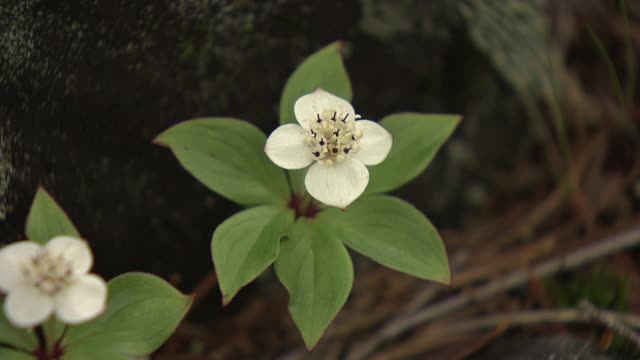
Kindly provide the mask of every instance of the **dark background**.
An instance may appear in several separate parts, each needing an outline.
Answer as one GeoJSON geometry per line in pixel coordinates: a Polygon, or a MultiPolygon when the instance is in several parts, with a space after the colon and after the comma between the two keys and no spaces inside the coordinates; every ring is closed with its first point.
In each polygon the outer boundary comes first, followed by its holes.
{"type": "MultiPolygon", "coordinates": [[[[199,184],[181,168],[170,152],[150,143],[155,136],[175,123],[201,116],[229,116],[253,122],[268,134],[276,127],[279,96],[289,75],[307,55],[336,40],[345,40],[347,67],[353,81],[355,107],[369,118],[376,119],[393,112],[408,110],[430,112],[461,112],[442,92],[456,92],[455,86],[443,75],[455,49],[444,47],[457,30],[443,18],[442,39],[437,34],[414,32],[423,20],[416,16],[413,24],[400,24],[395,40],[383,40],[362,29],[363,5],[353,1],[77,1],[5,1],[0,9],[2,56],[0,111],[2,219],[0,226],[3,241],[22,239],[24,220],[37,185],[42,184],[59,202],[97,252],[97,270],[109,277],[128,270],[144,270],[167,276],[175,272],[183,273],[186,283],[191,283],[212,266],[206,252],[214,227],[239,208],[199,184]]],[[[436,11],[446,14],[444,2],[416,6],[426,14],[436,11]]],[[[415,203],[426,208],[427,201],[415,203]]]]}

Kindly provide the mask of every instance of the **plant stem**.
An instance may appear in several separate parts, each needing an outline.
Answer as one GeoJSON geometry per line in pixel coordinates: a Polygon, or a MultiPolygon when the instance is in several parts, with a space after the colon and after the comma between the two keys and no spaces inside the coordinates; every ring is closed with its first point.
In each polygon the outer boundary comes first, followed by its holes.
{"type": "Polygon", "coordinates": [[[43,333],[45,342],[45,350],[47,355],[52,357],[55,351],[56,344],[59,339],[59,334],[57,330],[57,325],[56,321],[54,317],[50,317],[42,326],[43,333]]]}

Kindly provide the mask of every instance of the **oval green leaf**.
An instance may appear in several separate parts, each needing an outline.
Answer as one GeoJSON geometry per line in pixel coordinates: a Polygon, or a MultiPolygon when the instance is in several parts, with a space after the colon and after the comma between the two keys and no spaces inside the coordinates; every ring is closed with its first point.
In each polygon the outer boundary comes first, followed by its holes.
{"type": "Polygon", "coordinates": [[[342,59],[341,52],[341,42],[335,42],[317,51],[304,60],[296,69],[285,84],[280,103],[280,124],[296,122],[294,111],[294,105],[298,98],[313,91],[318,88],[321,88],[348,101],[352,99],[352,93],[351,84],[342,59]]]}
{"type": "Polygon", "coordinates": [[[44,244],[54,237],[60,235],[67,235],[76,237],[80,237],[79,233],[65,212],[43,188],[39,187],[33,201],[27,218],[25,231],[28,239],[39,243],[44,244]]]}
{"type": "Polygon", "coordinates": [[[109,352],[98,352],[85,348],[80,349],[72,349],[68,352],[64,353],[61,360],[85,360],[89,359],[94,360],[135,360],[136,358],[128,355],[109,352]]]}
{"type": "Polygon", "coordinates": [[[421,173],[432,160],[443,143],[448,139],[455,129],[461,118],[459,115],[445,115],[410,113],[399,113],[387,116],[379,123],[393,135],[393,145],[387,158],[380,164],[369,168],[370,176],[370,181],[366,190],[365,194],[386,192],[397,188],[413,179],[421,173]]]}
{"type": "Polygon", "coordinates": [[[345,247],[328,226],[320,221],[301,218],[294,225],[290,236],[282,240],[280,255],[275,263],[275,270],[278,277],[289,293],[289,310],[293,319],[301,333],[307,348],[312,349],[320,338],[329,324],[345,303],[352,287],[353,279],[353,268],[350,257],[345,247]]]}
{"type": "Polygon", "coordinates": [[[64,350],[70,359],[80,359],[81,354],[108,353],[132,356],[141,356],[146,355],[154,351],[162,345],[174,331],[188,310],[191,303],[191,297],[183,295],[162,279],[149,274],[137,273],[129,273],[118,276],[108,283],[109,291],[109,296],[106,313],[91,322],[69,328],[63,339],[64,350]]]}
{"type": "Polygon", "coordinates": [[[405,201],[395,197],[383,195],[375,195],[360,199],[353,204],[345,211],[332,208],[322,212],[319,216],[320,220],[327,222],[344,243],[354,250],[390,268],[422,278],[448,285],[451,278],[447,255],[444,245],[436,229],[420,211],[405,201]]]}
{"type": "MultiPolygon", "coordinates": [[[[0,343],[12,346],[18,349],[30,352],[38,347],[38,341],[34,332],[30,329],[25,329],[17,328],[11,325],[4,314],[3,307],[4,306],[3,301],[0,300],[0,343]]],[[[0,356],[0,360],[5,358],[0,356]]],[[[1,345],[0,349],[3,349],[1,345]]]]}
{"type": "Polygon", "coordinates": [[[204,118],[182,122],[170,128],[158,136],[153,142],[169,147],[185,169],[210,189],[235,202],[244,205],[267,204],[284,204],[290,196],[289,188],[284,171],[271,162],[264,152],[266,137],[259,129],[248,122],[229,118],[204,118]]]}
{"type": "Polygon", "coordinates": [[[5,360],[34,360],[36,359],[33,355],[20,351],[0,346],[0,359],[5,360]]]}
{"type": "Polygon", "coordinates": [[[228,304],[239,290],[254,279],[278,258],[280,240],[289,232],[293,224],[295,214],[292,210],[271,205],[265,205],[248,209],[234,215],[217,227],[212,237],[212,255],[216,272],[223,297],[223,304],[228,304]]]}

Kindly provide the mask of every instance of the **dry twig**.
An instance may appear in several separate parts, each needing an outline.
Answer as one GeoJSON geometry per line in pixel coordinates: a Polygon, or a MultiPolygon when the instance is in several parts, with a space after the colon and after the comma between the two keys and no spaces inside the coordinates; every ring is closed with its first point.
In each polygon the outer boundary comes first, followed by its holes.
{"type": "MultiPolygon", "coordinates": [[[[581,309],[554,309],[552,310],[531,310],[489,315],[452,323],[446,325],[442,324],[431,327],[421,335],[419,339],[409,340],[409,342],[415,344],[408,349],[403,346],[398,349],[391,349],[384,354],[389,355],[397,355],[401,352],[403,356],[416,355],[457,342],[456,339],[461,339],[488,329],[493,329],[492,333],[482,339],[482,335],[474,335],[482,340],[459,355],[466,354],[478,346],[511,327],[547,324],[594,323],[591,314],[581,309]]],[[[623,327],[640,329],[640,316],[595,309],[602,316],[623,327]]]]}
{"type": "Polygon", "coordinates": [[[367,358],[380,344],[393,338],[419,325],[461,308],[473,302],[483,300],[508,290],[521,286],[527,282],[530,276],[543,277],[551,275],[563,270],[575,269],[583,264],[608,255],[640,243],[640,225],[620,234],[605,238],[597,243],[581,248],[565,256],[557,257],[535,266],[531,270],[526,269],[515,272],[507,276],[491,281],[485,285],[460,293],[415,313],[401,316],[390,322],[366,341],[356,344],[348,354],[347,359],[352,360],[367,358]]]}
{"type": "Polygon", "coordinates": [[[216,273],[212,271],[205,276],[196,287],[193,291],[193,300],[192,309],[194,308],[204,300],[215,287],[217,284],[217,278],[216,273]]]}
{"type": "Polygon", "coordinates": [[[640,321],[636,320],[635,324],[622,320],[617,316],[606,311],[598,309],[586,300],[583,300],[580,304],[580,309],[590,318],[598,322],[611,329],[620,335],[623,336],[631,341],[640,349],[640,334],[629,327],[634,327],[640,329],[640,321]]]}

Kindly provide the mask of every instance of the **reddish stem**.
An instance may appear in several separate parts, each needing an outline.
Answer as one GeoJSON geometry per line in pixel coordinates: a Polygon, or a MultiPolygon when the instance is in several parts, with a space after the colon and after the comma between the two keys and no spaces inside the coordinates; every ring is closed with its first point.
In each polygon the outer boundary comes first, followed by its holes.
{"type": "Polygon", "coordinates": [[[301,194],[295,193],[289,201],[287,206],[295,211],[296,218],[303,217],[310,218],[314,218],[318,213],[320,209],[313,200],[309,201],[306,201],[305,196],[301,194]]]}
{"type": "Polygon", "coordinates": [[[39,360],[57,360],[61,358],[64,353],[64,350],[59,341],[54,344],[52,354],[48,354],[46,350],[42,347],[39,347],[31,353],[39,360]]]}

